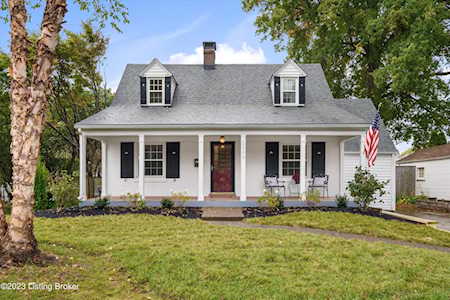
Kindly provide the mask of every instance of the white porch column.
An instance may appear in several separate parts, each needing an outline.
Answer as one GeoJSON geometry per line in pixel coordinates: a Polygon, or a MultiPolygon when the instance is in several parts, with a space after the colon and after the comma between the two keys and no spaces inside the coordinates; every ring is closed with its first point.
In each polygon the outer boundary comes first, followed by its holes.
{"type": "Polygon", "coordinates": [[[246,191],[246,134],[241,134],[240,147],[240,159],[241,157],[240,164],[241,173],[240,176],[240,201],[245,201],[247,200],[246,191]]]}
{"type": "Polygon", "coordinates": [[[339,188],[339,194],[344,196],[345,192],[344,173],[344,162],[345,144],[345,140],[341,140],[339,144],[339,153],[340,157],[339,164],[339,183],[340,181],[339,188]]]}
{"type": "Polygon", "coordinates": [[[198,134],[198,201],[204,201],[204,197],[203,193],[204,187],[204,134],[198,134]]]}
{"type": "Polygon", "coordinates": [[[363,131],[360,136],[360,166],[365,167],[367,167],[365,154],[364,151],[364,143],[366,135],[365,131],[364,133],[363,131]]]}
{"type": "Polygon", "coordinates": [[[83,200],[87,200],[86,193],[86,147],[87,139],[86,135],[81,132],[80,133],[79,140],[80,161],[80,165],[79,186],[80,190],[79,195],[79,199],[83,201],[83,200]]]}
{"type": "Polygon", "coordinates": [[[305,197],[306,187],[306,135],[301,133],[300,138],[300,188],[300,193],[301,197],[305,197]]]}
{"type": "Polygon", "coordinates": [[[139,166],[138,168],[139,172],[139,193],[143,199],[145,199],[144,188],[144,156],[145,148],[144,135],[140,133],[139,138],[139,158],[138,162],[139,166]]]}
{"type": "Polygon", "coordinates": [[[101,156],[102,170],[101,177],[102,175],[102,180],[101,197],[107,197],[108,193],[107,192],[107,145],[106,141],[102,140],[101,143],[101,156]]]}

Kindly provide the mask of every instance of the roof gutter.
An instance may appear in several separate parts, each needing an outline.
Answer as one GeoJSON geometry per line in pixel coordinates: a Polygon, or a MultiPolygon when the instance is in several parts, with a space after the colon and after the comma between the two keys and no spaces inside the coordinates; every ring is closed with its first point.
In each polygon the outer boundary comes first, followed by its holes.
{"type": "Polygon", "coordinates": [[[437,160],[450,159],[450,155],[445,155],[447,156],[439,156],[430,158],[418,159],[405,160],[405,161],[400,160],[395,163],[399,164],[403,164],[410,163],[421,162],[432,161],[437,160]]]}
{"type": "Polygon", "coordinates": [[[266,130],[275,129],[321,129],[319,130],[328,129],[338,130],[359,129],[367,129],[369,123],[363,124],[322,124],[324,123],[316,124],[236,124],[238,123],[230,124],[219,124],[215,123],[215,124],[142,124],[76,124],[74,128],[81,129],[111,129],[115,130],[126,129],[149,129],[153,130],[164,129],[175,129],[179,130],[188,129],[268,129],[266,130]]]}

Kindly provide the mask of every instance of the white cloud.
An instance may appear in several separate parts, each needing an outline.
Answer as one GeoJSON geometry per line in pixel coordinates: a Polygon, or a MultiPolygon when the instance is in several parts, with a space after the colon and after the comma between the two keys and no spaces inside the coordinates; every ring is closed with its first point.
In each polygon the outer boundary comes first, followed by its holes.
{"type": "MultiPolygon", "coordinates": [[[[216,58],[216,64],[249,64],[264,63],[266,62],[266,58],[262,49],[263,48],[253,48],[244,42],[240,49],[235,49],[227,44],[226,43],[217,45],[216,58]]],[[[178,53],[174,54],[169,57],[169,63],[184,64],[199,64],[203,63],[203,48],[198,46],[192,54],[182,53],[178,53]]]]}
{"type": "Polygon", "coordinates": [[[401,142],[397,144],[396,143],[396,147],[399,152],[400,153],[401,153],[411,148],[412,147],[412,143],[410,142],[401,142]]]}

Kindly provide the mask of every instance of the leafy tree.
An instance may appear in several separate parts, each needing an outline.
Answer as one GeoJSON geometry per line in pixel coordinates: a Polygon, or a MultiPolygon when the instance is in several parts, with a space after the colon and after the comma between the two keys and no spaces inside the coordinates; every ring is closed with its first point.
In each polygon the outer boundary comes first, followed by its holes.
{"type": "Polygon", "coordinates": [[[450,5],[448,1],[440,0],[374,0],[370,1],[348,0],[326,0],[322,1],[302,0],[242,0],[245,11],[258,10],[259,14],[256,20],[257,31],[263,38],[277,41],[276,50],[287,50],[288,56],[299,62],[314,62],[322,64],[329,84],[336,98],[353,96],[360,97],[371,97],[376,105],[382,103],[381,110],[382,117],[397,140],[412,141],[416,149],[435,143],[434,135],[450,135],[450,98],[448,80],[445,76],[450,74],[450,5]]]}
{"type": "MultiPolygon", "coordinates": [[[[58,38],[68,8],[66,0],[27,1],[23,0],[1,0],[1,9],[6,10],[9,16],[10,30],[10,65],[9,70],[10,80],[11,122],[11,146],[13,173],[13,200],[11,216],[11,223],[7,224],[2,206],[0,209],[0,249],[4,260],[10,262],[22,262],[27,260],[38,253],[37,242],[34,236],[33,227],[33,210],[34,202],[33,187],[35,178],[37,162],[40,153],[41,137],[44,126],[48,103],[48,97],[52,88],[52,69],[55,59],[55,51],[58,44],[58,38]],[[29,8],[39,6],[45,3],[44,12],[41,22],[39,36],[36,42],[36,51],[30,61],[29,48],[29,36],[27,25],[29,8]],[[31,65],[31,71],[26,67],[31,65]]],[[[94,0],[90,1],[80,0],[73,0],[79,6],[82,11],[92,11],[95,18],[102,27],[108,19],[112,26],[116,28],[119,21],[127,21],[127,12],[120,0],[94,0]]]]}
{"type": "MultiPolygon", "coordinates": [[[[386,193],[384,189],[389,182],[389,180],[385,181],[381,181],[377,180],[375,176],[366,169],[361,168],[363,167],[358,166],[354,175],[354,179],[348,182],[347,189],[354,200],[362,209],[367,209],[370,204],[377,201],[377,196],[382,197],[386,193]]],[[[382,202],[382,200],[379,201],[382,202]]]]}
{"type": "MultiPolygon", "coordinates": [[[[83,23],[81,33],[76,33],[65,31],[66,38],[61,40],[56,49],[56,63],[54,67],[52,92],[49,98],[50,106],[41,150],[44,154],[48,166],[53,172],[65,169],[70,176],[78,166],[79,142],[78,133],[74,126],[76,123],[101,110],[108,106],[112,100],[112,92],[107,88],[99,69],[103,61],[108,44],[108,39],[104,37],[99,30],[94,30],[90,23],[83,23]]],[[[87,172],[89,177],[98,172],[101,162],[98,142],[89,139],[87,146],[87,155],[89,162],[87,172]]]]}
{"type": "Polygon", "coordinates": [[[49,189],[52,194],[53,200],[55,205],[58,210],[63,208],[74,207],[79,205],[78,193],[79,191],[78,181],[74,177],[69,175],[64,171],[63,171],[58,174],[54,176],[50,182],[49,189]]]}
{"type": "Polygon", "coordinates": [[[12,182],[11,157],[9,147],[11,141],[10,132],[10,111],[9,107],[10,103],[9,98],[9,82],[7,74],[8,70],[9,62],[9,57],[5,54],[0,52],[0,186],[11,186],[12,182]]]}
{"type": "MultiPolygon", "coordinates": [[[[99,71],[108,45],[108,40],[101,34],[100,30],[94,30],[91,23],[82,23],[82,32],[78,33],[66,31],[56,48],[56,57],[53,75],[53,84],[49,100],[50,104],[46,122],[41,141],[41,156],[53,174],[65,170],[71,176],[78,166],[79,141],[77,130],[73,127],[75,123],[99,111],[109,105],[112,99],[112,92],[108,89],[99,71]]],[[[9,56],[0,52],[0,134],[0,186],[5,184],[11,186],[11,158],[9,149],[10,141],[10,118],[7,69],[9,65],[9,56]]],[[[87,158],[89,162],[87,171],[89,178],[100,171],[101,160],[100,146],[97,141],[89,139],[87,146],[87,158]]],[[[30,35],[30,56],[35,54],[35,45],[38,38],[36,35],[30,35]]],[[[38,200],[36,195],[36,208],[38,200]]]]}

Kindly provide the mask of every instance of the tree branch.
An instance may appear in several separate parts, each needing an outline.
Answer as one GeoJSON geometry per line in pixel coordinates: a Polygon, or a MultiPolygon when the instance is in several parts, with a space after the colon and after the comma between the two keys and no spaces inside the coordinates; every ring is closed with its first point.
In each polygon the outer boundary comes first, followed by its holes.
{"type": "Polygon", "coordinates": [[[78,145],[73,143],[73,141],[72,141],[66,136],[55,127],[52,123],[48,122],[45,123],[54,131],[70,144],[74,147],[78,147],[78,145]]]}
{"type": "Polygon", "coordinates": [[[450,75],[450,71],[439,71],[441,72],[436,72],[435,75],[440,76],[450,75]]]}
{"type": "MultiPolygon", "coordinates": [[[[19,149],[22,142],[22,131],[26,124],[27,106],[26,104],[29,97],[29,88],[27,72],[27,62],[29,41],[26,27],[26,23],[28,18],[24,0],[10,0],[8,4],[10,19],[10,28],[11,44],[10,48],[11,54],[9,70],[9,75],[11,79],[10,83],[11,113],[11,133],[12,137],[11,148],[19,149]]],[[[18,151],[13,151],[13,161],[17,159],[19,154],[18,151]]]]}

